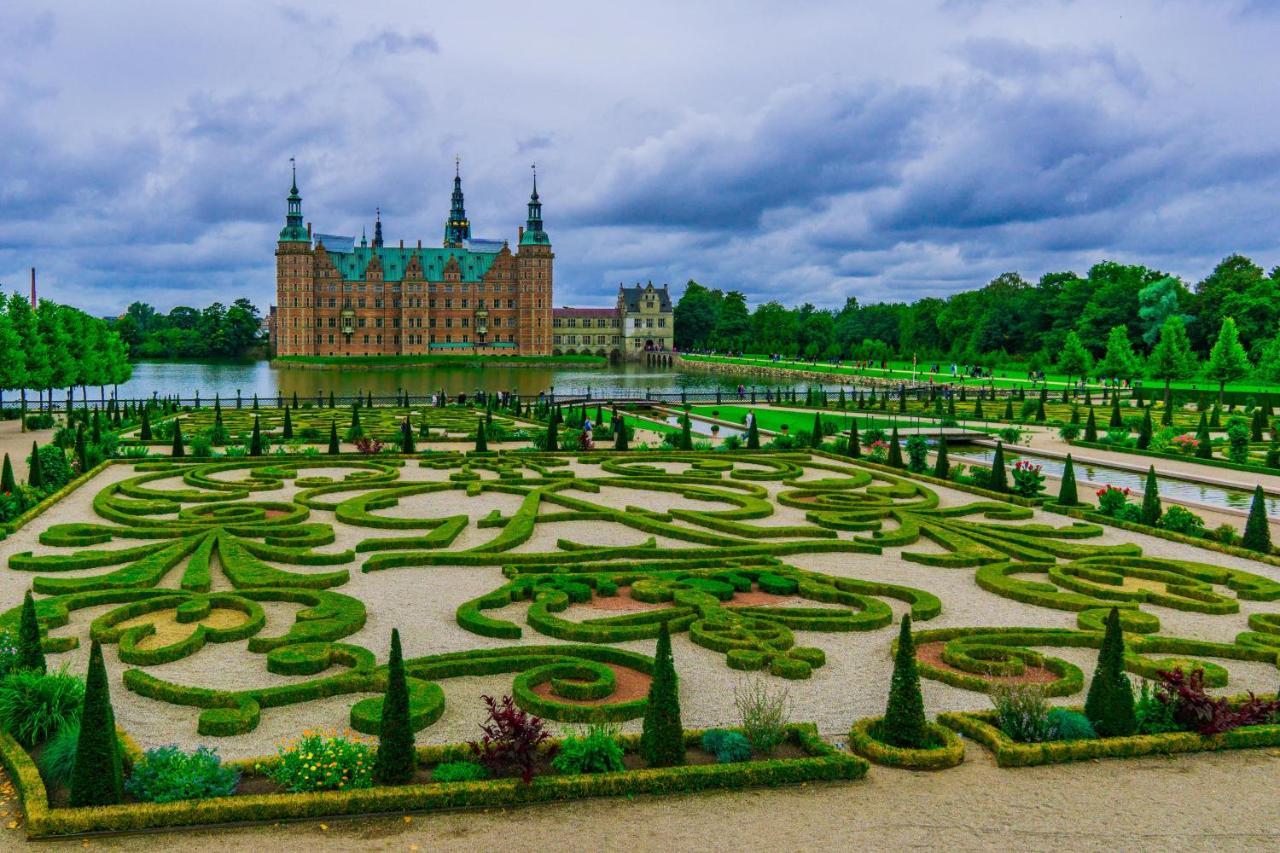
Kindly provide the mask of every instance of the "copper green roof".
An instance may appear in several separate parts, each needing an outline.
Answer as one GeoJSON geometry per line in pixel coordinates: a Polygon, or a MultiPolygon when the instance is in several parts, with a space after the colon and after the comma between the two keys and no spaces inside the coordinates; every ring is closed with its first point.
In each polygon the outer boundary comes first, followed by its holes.
{"type": "Polygon", "coordinates": [[[520,245],[550,245],[550,241],[549,237],[545,231],[534,231],[526,230],[520,240],[520,245]]]}
{"type": "Polygon", "coordinates": [[[374,254],[378,255],[382,265],[384,281],[398,282],[403,280],[406,267],[414,256],[418,257],[423,269],[424,278],[431,281],[441,281],[444,277],[444,268],[451,258],[456,258],[463,282],[481,282],[497,256],[495,252],[478,252],[460,248],[439,248],[355,247],[351,252],[330,252],[329,257],[344,280],[349,281],[363,280],[368,266],[374,254]]]}

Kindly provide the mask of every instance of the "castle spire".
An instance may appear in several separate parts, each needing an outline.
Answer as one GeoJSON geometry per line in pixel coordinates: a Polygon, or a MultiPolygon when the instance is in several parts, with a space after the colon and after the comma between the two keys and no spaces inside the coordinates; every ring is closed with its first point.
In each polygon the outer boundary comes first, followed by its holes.
{"type": "Polygon", "coordinates": [[[549,245],[549,238],[543,228],[542,207],[537,190],[536,177],[536,164],[531,164],[533,175],[533,186],[528,205],[528,210],[526,226],[521,241],[521,245],[549,245]]]}
{"type": "Polygon", "coordinates": [[[292,183],[290,193],[287,199],[287,209],[286,224],[279,234],[279,241],[284,242],[300,242],[309,241],[301,209],[301,198],[297,185],[295,160],[291,156],[292,183]]]}
{"type": "Polygon", "coordinates": [[[471,236],[469,222],[466,217],[460,174],[460,157],[455,157],[455,174],[454,185],[451,200],[451,211],[445,227],[444,243],[445,247],[461,247],[471,236]]]}
{"type": "Polygon", "coordinates": [[[380,208],[376,208],[375,230],[372,244],[374,248],[379,248],[383,247],[383,242],[382,225],[380,219],[380,208]]]}

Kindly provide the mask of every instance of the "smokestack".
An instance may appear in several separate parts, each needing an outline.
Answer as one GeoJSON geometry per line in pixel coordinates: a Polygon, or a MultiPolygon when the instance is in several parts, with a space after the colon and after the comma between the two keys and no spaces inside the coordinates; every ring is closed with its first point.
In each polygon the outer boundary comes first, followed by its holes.
{"type": "Polygon", "coordinates": [[[33,309],[37,307],[36,273],[34,266],[31,270],[31,294],[30,298],[32,307],[33,309]]]}

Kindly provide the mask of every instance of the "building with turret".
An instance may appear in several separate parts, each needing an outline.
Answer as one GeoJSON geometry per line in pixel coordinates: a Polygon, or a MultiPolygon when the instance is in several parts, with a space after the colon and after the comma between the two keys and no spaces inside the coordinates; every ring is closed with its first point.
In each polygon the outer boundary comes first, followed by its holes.
{"type": "Polygon", "coordinates": [[[450,209],[440,247],[406,246],[403,240],[393,247],[384,241],[380,210],[376,213],[372,240],[316,233],[304,222],[295,168],[287,205],[286,222],[277,243],[277,286],[272,339],[277,355],[353,356],[433,354],[548,355],[552,352],[553,251],[543,221],[535,174],[524,227],[518,228],[515,252],[505,240],[474,239],[465,210],[460,168],[456,168],[450,209]]]}

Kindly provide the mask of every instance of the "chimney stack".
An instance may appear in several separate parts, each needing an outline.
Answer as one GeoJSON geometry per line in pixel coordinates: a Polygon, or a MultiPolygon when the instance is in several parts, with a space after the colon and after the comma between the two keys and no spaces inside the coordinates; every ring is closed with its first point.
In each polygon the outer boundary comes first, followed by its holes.
{"type": "Polygon", "coordinates": [[[308,240],[310,240],[312,235],[312,226],[310,222],[307,222],[306,229],[307,227],[308,240]]]}
{"type": "Polygon", "coordinates": [[[399,247],[402,251],[404,248],[404,240],[400,238],[399,245],[399,247]]]}
{"type": "Polygon", "coordinates": [[[518,230],[518,238],[521,242],[524,234],[524,227],[519,225],[518,230]]]}
{"type": "Polygon", "coordinates": [[[36,274],[34,266],[31,270],[31,296],[30,294],[31,305],[34,310],[37,306],[36,274]]]}
{"type": "Polygon", "coordinates": [[[417,241],[417,248],[420,249],[422,248],[422,242],[420,238],[417,241]]]}

